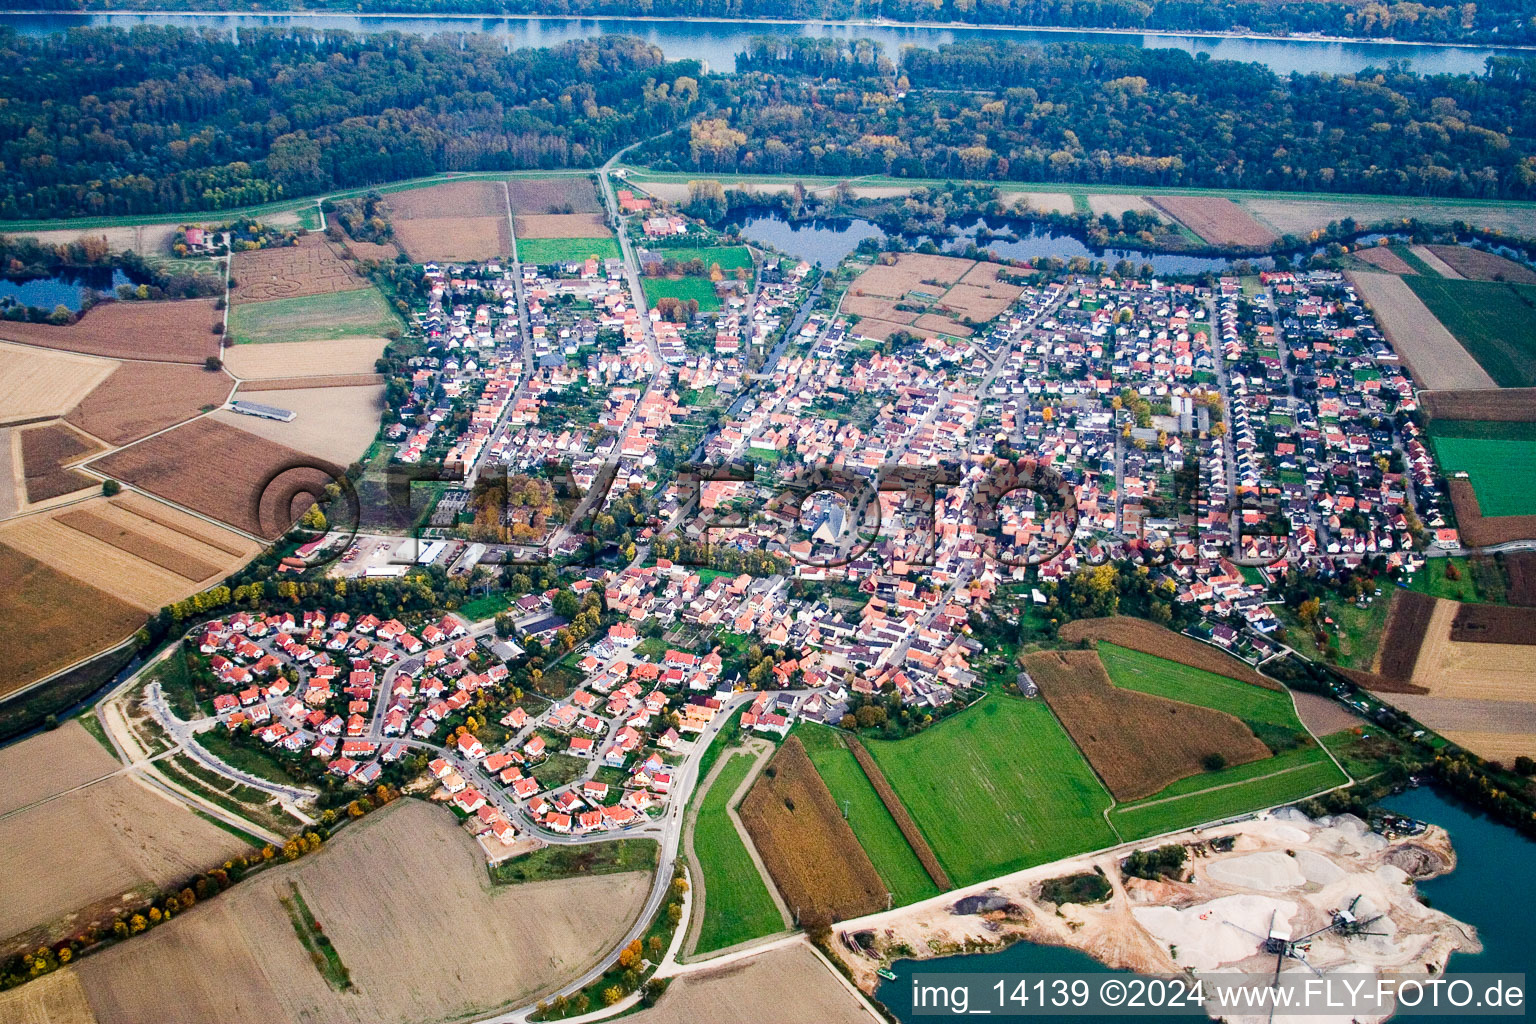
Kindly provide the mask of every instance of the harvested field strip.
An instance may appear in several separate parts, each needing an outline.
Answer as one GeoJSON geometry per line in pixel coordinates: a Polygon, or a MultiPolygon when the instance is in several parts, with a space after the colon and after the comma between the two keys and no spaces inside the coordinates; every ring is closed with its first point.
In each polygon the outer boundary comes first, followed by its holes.
{"type": "Polygon", "coordinates": [[[98,1024],[74,968],[64,967],[33,980],[24,985],[0,994],[0,1024],[98,1024]]]}
{"type": "Polygon", "coordinates": [[[310,504],[299,500],[288,508],[277,508],[278,502],[292,497],[288,484],[321,487],[341,474],[340,468],[236,428],[205,417],[111,454],[93,464],[98,471],[116,477],[170,501],[190,508],[252,534],[272,538],[279,537],[310,504]]]}
{"type": "Polygon", "coordinates": [[[145,611],[59,571],[8,544],[0,543],[0,579],[6,582],[0,589],[0,627],[5,639],[5,657],[0,659],[0,696],[118,642],[145,623],[145,611]]]}
{"type": "Polygon", "coordinates": [[[82,400],[67,416],[69,423],[116,445],[127,444],[191,418],[202,410],[224,404],[234,383],[226,373],[208,371],[204,367],[166,363],[126,361],[122,363],[105,381],[82,400]]]}
{"type": "Polygon", "coordinates": [[[1203,758],[1219,755],[1224,764],[1237,765],[1270,757],[1270,751],[1239,719],[1219,711],[1113,686],[1095,651],[1044,651],[1026,656],[1023,664],[1058,717],[1117,801],[1132,801],[1148,797],[1176,781],[1204,772],[1203,758]]]}
{"type": "Polygon", "coordinates": [[[180,599],[197,588],[181,575],[162,568],[132,553],[86,535],[57,521],[55,514],[27,516],[11,520],[0,526],[0,541],[47,563],[53,568],[85,584],[103,589],[114,596],[145,611],[154,612],[164,605],[180,599]]]}
{"type": "Polygon", "coordinates": [[[1192,666],[1101,641],[1098,652],[1104,666],[1115,685],[1186,703],[1218,709],[1247,722],[1255,722],[1301,730],[1289,694],[1254,686],[1192,666]]]}
{"type": "Polygon", "coordinates": [[[71,326],[57,326],[42,324],[0,323],[0,338],[32,345],[110,357],[202,363],[208,355],[218,355],[218,337],[212,333],[212,324],[222,322],[222,314],[214,309],[215,299],[189,299],[159,302],[116,301],[98,304],[71,326]]]}
{"type": "Polygon", "coordinates": [[[1401,275],[1417,273],[1416,269],[1390,248],[1385,246],[1372,246],[1355,251],[1355,256],[1363,261],[1388,272],[1401,275]]]}
{"type": "Polygon", "coordinates": [[[756,760],[753,755],[738,752],[730,754],[701,801],[694,826],[693,847],[704,877],[704,915],[695,950],[701,953],[723,948],[779,931],[785,925],[776,905],[727,811],[736,789],[744,782],[756,760]]]}
{"type": "Polygon", "coordinates": [[[1536,422],[1536,388],[1502,388],[1495,390],[1449,391],[1424,391],[1419,394],[1420,406],[1433,421],[1460,420],[1512,422],[1536,422]]]}
{"type": "Polygon", "coordinates": [[[203,522],[139,495],[126,494],[112,500],[112,504],[122,510],[231,555],[242,556],[247,553],[247,543],[236,536],[212,524],[203,522]]]}
{"type": "Polygon", "coordinates": [[[1101,816],[1113,799],[1044,702],[995,695],[948,717],[912,737],[896,741],[870,740],[868,747],[891,786],[926,837],[950,879],[964,885],[1114,843],[1114,834],[1101,816]]]}
{"type": "Polygon", "coordinates": [[[566,212],[575,214],[600,213],[602,209],[593,182],[587,176],[567,176],[556,178],[539,179],[533,178],[509,178],[505,183],[507,197],[513,211],[520,216],[566,212]]]}
{"type": "Polygon", "coordinates": [[[1408,251],[1432,271],[1434,275],[1455,280],[1464,279],[1459,273],[1427,247],[1415,245],[1409,247],[1408,251]]]}
{"type": "Polygon", "coordinates": [[[31,503],[41,502],[96,485],[96,480],[88,475],[66,467],[102,450],[97,443],[74,430],[61,420],[43,425],[24,429],[19,431],[27,501],[31,503]]]}
{"type": "Polygon", "coordinates": [[[597,213],[583,214],[553,215],[520,215],[515,218],[515,233],[519,246],[527,239],[544,238],[612,238],[614,233],[608,227],[602,215],[597,213]]]}
{"type": "Polygon", "coordinates": [[[908,845],[936,887],[941,891],[952,889],[954,885],[918,826],[891,786],[874,758],[857,738],[849,737],[849,747],[859,766],[883,805],[894,821],[908,845]]]}
{"type": "Polygon", "coordinates": [[[113,372],[115,364],[110,361],[87,356],[0,343],[0,423],[15,423],[62,415],[113,372]]]}
{"type": "Polygon", "coordinates": [[[1321,747],[1311,747],[1198,778],[1184,780],[1144,801],[1115,808],[1110,816],[1122,838],[1130,841],[1305,798],[1348,781],[1321,747]]]}
{"type": "MultiPolygon", "coordinates": [[[[1415,277],[1403,279],[1421,301],[1500,387],[1536,387],[1536,286],[1501,282],[1450,280],[1442,278],[1415,277]]],[[[1453,384],[1430,384],[1441,387],[1457,387],[1453,384]]]]}
{"type": "Polygon", "coordinates": [[[1536,608],[1475,604],[1461,604],[1450,626],[1450,640],[1459,643],[1475,643],[1531,645],[1536,639],[1536,608]]]}
{"type": "Polygon", "coordinates": [[[374,386],[386,383],[385,376],[376,374],[364,374],[279,378],[242,381],[237,392],[241,395],[266,391],[363,386],[374,386]]]}
{"type": "Polygon", "coordinates": [[[79,532],[173,572],[193,582],[204,580],[214,575],[218,570],[217,566],[143,535],[129,530],[87,509],[73,509],[56,517],[57,521],[79,532]]]}
{"type": "Polygon", "coordinates": [[[837,804],[847,809],[847,821],[898,906],[937,895],[941,890],[935,885],[891,814],[882,801],[842,735],[828,727],[808,723],[798,731],[811,759],[837,804]]]}
{"type": "Polygon", "coordinates": [[[1430,389],[1492,389],[1498,385],[1442,320],[1437,319],[1418,292],[1418,283],[1432,279],[1419,276],[1405,278],[1382,274],[1349,272],[1346,276],[1374,315],[1382,331],[1420,387],[1430,389]]]}
{"type": "Polygon", "coordinates": [[[814,767],[799,739],[792,737],[784,743],[760,775],[741,804],[740,816],[780,893],[808,928],[885,909],[886,887],[814,767]]]}
{"type": "Polygon", "coordinates": [[[1433,598],[1409,591],[1399,590],[1394,593],[1379,653],[1381,675],[1391,679],[1410,680],[1436,603],[1433,598]]]}
{"type": "Polygon", "coordinates": [[[387,346],[386,340],[380,337],[352,337],[315,341],[292,341],[277,345],[244,345],[231,348],[225,352],[225,364],[230,373],[241,379],[243,385],[249,385],[258,379],[323,378],[347,375],[374,374],[378,372],[378,361],[387,346]]]}
{"type": "Polygon", "coordinates": [[[1496,254],[1465,246],[1431,245],[1426,247],[1429,252],[1464,278],[1482,281],[1503,280],[1521,284],[1536,284],[1536,271],[1525,265],[1496,254]]]}
{"type": "Polygon", "coordinates": [[[1089,639],[1109,642],[1118,646],[1164,658],[1266,689],[1279,691],[1283,688],[1276,681],[1260,675],[1246,663],[1194,638],[1166,629],[1147,620],[1124,616],[1074,620],[1061,628],[1061,638],[1073,642],[1089,639]]]}
{"type": "Polygon", "coordinates": [[[1214,196],[1159,196],[1146,197],[1150,203],[1190,229],[1207,242],[1219,246],[1262,248],[1274,242],[1278,235],[1253,217],[1246,209],[1230,199],[1214,196]]]}

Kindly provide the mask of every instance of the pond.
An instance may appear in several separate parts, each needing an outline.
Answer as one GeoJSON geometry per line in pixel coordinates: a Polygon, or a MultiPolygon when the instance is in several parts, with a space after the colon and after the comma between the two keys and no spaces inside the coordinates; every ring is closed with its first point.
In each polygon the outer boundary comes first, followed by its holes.
{"type": "MultiPolygon", "coordinates": [[[[1452,954],[1450,969],[1457,972],[1528,972],[1536,956],[1536,940],[1525,917],[1536,904],[1536,880],[1529,868],[1536,853],[1536,843],[1426,786],[1382,801],[1386,809],[1447,828],[1459,861],[1453,873],[1419,884],[1420,892],[1439,910],[1477,928],[1485,949],[1481,954],[1452,954]]],[[[913,1024],[925,1019],[911,1012],[911,979],[914,974],[1025,972],[1094,972],[1123,976],[1076,950],[1020,942],[998,953],[895,962],[891,968],[897,978],[884,982],[875,994],[903,1021],[913,1024]]],[[[1078,1021],[1098,1018],[1072,1017],[1078,1021]]]]}
{"type": "Polygon", "coordinates": [[[237,32],[244,27],[295,27],[356,32],[397,32],[420,35],[472,32],[491,34],[509,47],[552,46],[571,40],[621,34],[637,36],[660,47],[670,59],[699,59],[717,71],[734,69],[734,58],[756,34],[871,39],[881,44],[893,58],[904,45],[932,48],[959,41],[993,39],[1040,43],[1065,42],[1107,43],[1182,50],[1215,58],[1262,63],[1278,74],[1321,72],[1344,74],[1397,61],[1420,73],[1480,74],[1491,54],[1528,55],[1519,48],[1337,40],[1030,28],[905,25],[886,22],[760,21],[672,18],[485,17],[468,15],[358,15],[323,13],[261,14],[187,13],[5,13],[0,22],[28,35],[47,34],[85,25],[124,27],[153,24],[237,32]]]}
{"type": "MultiPolygon", "coordinates": [[[[938,242],[945,251],[962,251],[970,241],[1002,258],[1026,260],[1050,256],[1065,259],[1080,256],[1110,264],[1126,258],[1137,265],[1151,264],[1156,273],[1168,275],[1227,271],[1231,262],[1225,258],[1111,249],[1095,249],[1076,237],[1034,222],[976,218],[954,222],[961,234],[938,242]],[[991,238],[977,243],[978,234],[982,227],[1018,239],[1013,241],[991,238]]],[[[788,254],[831,268],[856,249],[862,239],[884,237],[880,227],[863,218],[791,222],[780,212],[779,211],[738,212],[726,221],[750,241],[772,246],[788,254]]],[[[1264,260],[1249,260],[1255,267],[1272,265],[1264,260]]]]}
{"type": "Polygon", "coordinates": [[[41,277],[19,280],[0,278],[0,306],[17,305],[37,307],[51,311],[62,305],[73,312],[80,312],[87,292],[111,293],[121,284],[131,283],[129,276],[120,269],[100,268],[74,268],[50,277],[41,277]]]}

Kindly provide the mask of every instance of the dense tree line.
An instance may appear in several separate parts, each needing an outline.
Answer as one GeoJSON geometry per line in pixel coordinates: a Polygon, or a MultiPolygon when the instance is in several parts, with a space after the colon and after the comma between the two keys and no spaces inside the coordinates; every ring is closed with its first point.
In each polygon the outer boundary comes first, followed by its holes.
{"type": "Polygon", "coordinates": [[[484,36],[358,36],[297,30],[241,30],[239,41],[215,33],[147,26],[127,30],[84,29],[38,38],[0,33],[0,193],[0,220],[227,208],[446,171],[594,166],[613,150],[671,128],[689,113],[697,97],[697,62],[666,63],[659,49],[632,38],[611,38],[508,52],[484,36]]]}
{"type": "MultiPolygon", "coordinates": [[[[895,82],[885,76],[824,80],[799,74],[796,50],[777,69],[710,79],[714,110],[693,122],[686,150],[669,139],[646,147],[641,157],[664,169],[987,179],[1479,197],[1527,198],[1536,193],[1536,109],[1531,81],[1534,61],[1497,58],[1478,76],[1421,76],[1401,71],[1279,76],[1259,65],[1203,59],[1180,51],[1079,44],[1028,45],[975,41],[930,50],[906,49],[895,82]]],[[[747,57],[754,68],[773,65],[760,50],[747,57]]]]}
{"type": "Polygon", "coordinates": [[[882,0],[877,5],[859,0],[514,0],[41,0],[27,0],[27,7],[67,10],[329,10],[347,13],[363,12],[587,15],[850,20],[880,18],[903,21],[1215,32],[1239,31],[1280,35],[1316,33],[1349,37],[1437,41],[1475,41],[1510,44],[1536,42],[1536,29],[1528,5],[1517,0],[1361,2],[1357,0],[1004,0],[882,0]]]}

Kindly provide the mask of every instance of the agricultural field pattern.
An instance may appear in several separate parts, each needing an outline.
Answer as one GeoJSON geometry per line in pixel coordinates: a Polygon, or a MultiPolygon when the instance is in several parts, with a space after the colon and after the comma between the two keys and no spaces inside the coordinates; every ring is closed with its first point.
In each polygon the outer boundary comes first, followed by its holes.
{"type": "MultiPolygon", "coordinates": [[[[1068,107],[1016,86],[981,104],[996,53],[956,69],[950,119],[931,109],[931,67],[969,46],[888,54],[815,35],[749,43],[737,75],[641,43],[572,41],[531,58],[466,26],[449,41],[374,43],[261,28],[248,48],[305,68],[234,84],[199,63],[211,110],[232,90],[273,103],[264,158],[201,168],[216,132],[169,144],[126,198],[121,181],[27,185],[61,150],[0,140],[0,401],[0,862],[16,885],[0,907],[0,1024],[520,1024],[560,1020],[916,1022],[913,962],[1039,942],[1141,974],[1432,973],[1503,940],[1405,885],[1457,871],[1448,831],[1383,809],[1413,788],[1434,787],[1528,833],[1536,792],[1536,203],[1449,190],[1418,205],[1341,159],[1322,190],[1289,164],[1230,173],[1246,187],[1196,187],[1206,163],[1098,151],[1093,181],[1069,173],[1096,135],[1060,132],[1029,180],[1007,119],[1032,118],[1043,140],[1068,107]],[[924,109],[923,134],[972,126],[942,171],[907,137],[924,109]],[[322,79],[356,72],[377,88],[321,98],[322,79]],[[867,123],[857,145],[830,143],[830,119],[867,123]],[[89,201],[102,215],[50,220],[47,211],[89,201]]],[[[1091,103],[1137,125],[1158,82],[1125,73],[1091,103]]],[[[1421,131],[1496,133],[1447,96],[1421,131]]],[[[107,87],[90,97],[104,123],[157,94],[107,87]]],[[[1408,106],[1419,101],[1398,67],[1372,87],[1408,106]]],[[[1491,143],[1479,188],[1498,195],[1504,148],[1491,143]]]]}

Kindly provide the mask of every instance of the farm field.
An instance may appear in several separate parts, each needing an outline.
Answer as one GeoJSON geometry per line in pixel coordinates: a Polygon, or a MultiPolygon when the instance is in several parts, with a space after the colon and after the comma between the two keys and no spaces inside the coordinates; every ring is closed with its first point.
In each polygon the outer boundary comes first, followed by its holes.
{"type": "Polygon", "coordinates": [[[1112,800],[1044,703],[992,696],[908,739],[869,742],[869,750],[933,847],[949,876],[961,886],[1087,850],[1112,845],[1115,839],[1101,816],[1112,800]]]}
{"type": "Polygon", "coordinates": [[[1402,591],[1394,595],[1380,649],[1380,657],[1377,671],[1386,678],[1406,680],[1411,678],[1424,636],[1436,603],[1434,599],[1411,591],[1402,591]]]}
{"type": "Polygon", "coordinates": [[[381,337],[347,336],[328,340],[297,341],[274,345],[243,345],[230,348],[225,352],[224,361],[228,371],[243,381],[375,373],[377,361],[383,354],[389,342],[381,337]]]}
{"type": "Polygon", "coordinates": [[[514,219],[515,234],[519,247],[527,239],[558,239],[613,238],[613,233],[600,213],[580,213],[576,214],[541,214],[519,215],[514,219]]]}
{"type": "Polygon", "coordinates": [[[677,278],[649,277],[641,279],[647,302],[653,309],[661,298],[674,298],[684,301],[693,300],[698,302],[700,310],[707,312],[719,310],[722,304],[713,284],[708,278],[684,276],[677,278]]]}
{"type": "MultiPolygon", "coordinates": [[[[1126,212],[1135,211],[1139,213],[1156,212],[1146,199],[1137,195],[1121,195],[1091,194],[1086,197],[1091,212],[1096,216],[1108,213],[1121,218],[1126,212]]],[[[1069,205],[1067,213],[1072,209],[1069,205]]]]}
{"type": "Polygon", "coordinates": [[[19,429],[19,436],[27,502],[34,504],[94,486],[98,481],[88,475],[66,467],[102,450],[100,445],[58,420],[46,424],[19,429]]]}
{"type": "Polygon", "coordinates": [[[618,242],[610,236],[603,237],[547,238],[517,238],[517,254],[520,262],[541,265],[568,262],[579,262],[591,257],[602,259],[620,257],[618,242]]]}
{"type": "Polygon", "coordinates": [[[1509,603],[1525,606],[1536,606],[1536,552],[1511,552],[1505,556],[1504,565],[1507,575],[1506,595],[1509,603]]]}
{"type": "Polygon", "coordinates": [[[1399,224],[1407,218],[1416,218],[1422,222],[1448,226],[1456,220],[1521,235],[1536,234],[1536,209],[1526,204],[1492,203],[1423,203],[1412,198],[1362,197],[1346,196],[1324,199],[1281,197],[1247,194],[1237,201],[1278,233],[1304,236],[1314,230],[1325,228],[1329,222],[1351,217],[1364,226],[1391,221],[1399,224]]]}
{"type": "Polygon", "coordinates": [[[1147,620],[1126,616],[1102,618],[1073,620],[1061,628],[1061,637],[1070,642],[1092,639],[1167,659],[1266,689],[1279,690],[1280,684],[1261,675],[1246,663],[1194,638],[1172,631],[1147,620]]]}
{"type": "Polygon", "coordinates": [[[479,848],[443,808],[407,799],[351,827],[324,850],[293,864],[271,869],[132,942],[82,960],[76,970],[101,1024],[157,1019],[174,1003],[188,1020],[259,1024],[323,1020],[329,1024],[410,1024],[482,1015],[506,1004],[532,1000],[589,967],[623,935],[642,907],[650,878],[638,872],[497,887],[488,880],[479,848]],[[309,960],[279,899],[296,887],[354,980],[354,990],[337,993],[309,960]]]}
{"type": "Polygon", "coordinates": [[[1416,274],[1417,270],[1388,246],[1372,246],[1358,249],[1354,254],[1357,258],[1382,270],[1395,274],[1416,274]]]}
{"type": "Polygon", "coordinates": [[[1428,272],[1434,275],[1455,280],[1463,279],[1459,273],[1428,247],[1420,245],[1413,245],[1408,247],[1408,252],[1425,268],[1419,272],[1428,272]]]}
{"type": "Polygon", "coordinates": [[[1515,422],[1536,422],[1536,388],[1501,388],[1493,391],[1426,391],[1420,393],[1420,405],[1432,420],[1463,420],[1515,422]]]}
{"type": "Polygon", "coordinates": [[[1477,492],[1472,481],[1464,479],[1449,479],[1447,489],[1452,500],[1462,546],[1479,547],[1536,538],[1536,515],[1483,516],[1477,492]]]}
{"type": "Polygon", "coordinates": [[[1276,241],[1276,233],[1259,221],[1242,206],[1230,199],[1216,196],[1158,196],[1148,197],[1149,202],[1159,210],[1186,226],[1202,239],[1214,245],[1221,246],[1263,248],[1276,241]]]}
{"type": "Polygon", "coordinates": [[[358,260],[372,260],[382,262],[394,262],[399,254],[399,249],[392,243],[379,243],[347,239],[342,245],[358,260]]]}
{"type": "Polygon", "coordinates": [[[212,325],[222,322],[222,313],[216,310],[213,298],[155,302],[113,301],[96,305],[72,326],[0,322],[0,338],[30,345],[113,358],[146,359],[202,364],[207,356],[219,354],[218,337],[212,331],[212,325]]]}
{"type": "Polygon", "coordinates": [[[12,888],[0,909],[0,935],[10,939],[82,911],[69,927],[77,930],[111,906],[120,906],[125,894],[180,882],[196,872],[215,865],[246,848],[240,840],[198,816],[184,806],[155,793],[128,776],[115,776],[0,819],[0,870],[9,878],[28,877],[31,884],[12,888]]]}
{"type": "Polygon", "coordinates": [[[1171,700],[1213,708],[1251,723],[1259,723],[1300,731],[1300,724],[1295,715],[1289,695],[1285,692],[1256,686],[1163,658],[1101,641],[1097,652],[1114,686],[1148,693],[1171,700]]]}
{"type": "Polygon", "coordinates": [[[200,366],[154,362],[124,361],[105,380],[81,400],[68,414],[67,421],[90,434],[117,445],[126,444],[191,418],[206,408],[222,404],[230,394],[234,382],[223,372],[211,372],[200,366]]]}
{"type": "Polygon", "coordinates": [[[489,180],[463,180],[388,193],[386,199],[396,243],[416,262],[456,261],[482,261],[512,253],[512,243],[507,194],[502,182],[489,180]]]}
{"type": "Polygon", "coordinates": [[[0,1024],[95,1024],[95,1018],[76,975],[72,969],[65,967],[14,989],[0,993],[0,1024]]]}
{"type": "Polygon", "coordinates": [[[1202,761],[1206,756],[1219,755],[1226,764],[1237,765],[1270,757],[1270,750],[1236,717],[1216,710],[1113,686],[1095,651],[1042,651],[1024,657],[1024,665],[1054,712],[1117,801],[1131,801],[1148,797],[1174,782],[1205,771],[1202,761]]]}
{"type": "Polygon", "coordinates": [[[797,731],[811,760],[837,805],[848,807],[847,821],[893,898],[893,905],[899,906],[936,895],[940,892],[918,859],[841,736],[829,727],[807,724],[797,731]]]}
{"type": "Polygon", "coordinates": [[[22,741],[0,749],[0,814],[6,814],[116,771],[122,766],[78,721],[69,720],[54,730],[42,732],[22,741]],[[37,771],[38,765],[48,765],[47,771],[37,771]]]}
{"type": "MultiPolygon", "coordinates": [[[[872,1024],[870,1013],[803,941],[774,949],[745,960],[688,973],[673,980],[655,1007],[640,1012],[632,1018],[635,1024],[693,1024],[730,1021],[734,1024],[782,1024],[787,1021],[814,1021],[818,1024],[872,1024]]],[[[46,1024],[67,1024],[51,1020],[46,1024]]]]}
{"type": "Polygon", "coordinates": [[[1349,272],[1345,275],[1374,314],[1381,329],[1420,386],[1429,389],[1490,389],[1498,386],[1493,377],[1458,336],[1426,304],[1418,283],[1441,280],[1422,276],[1400,277],[1385,274],[1349,272]]]}
{"type": "MultiPolygon", "coordinates": [[[[1010,208],[1021,198],[1027,201],[1031,209],[1050,212],[1071,213],[1074,208],[1073,197],[1067,193],[1051,192],[1031,192],[1004,190],[998,192],[998,200],[1010,208]]],[[[1107,197],[1116,200],[1135,199],[1139,197],[1107,197]]],[[[862,190],[855,189],[856,196],[862,190]]]]}
{"type": "Polygon", "coordinates": [[[213,413],[212,418],[268,440],[344,466],[360,458],[378,434],[385,387],[382,383],[362,386],[279,390],[264,390],[246,397],[243,385],[236,397],[290,410],[297,414],[294,420],[286,423],[242,414],[226,409],[213,413]]]}
{"type": "Polygon", "coordinates": [[[788,905],[798,909],[802,922],[829,923],[886,909],[885,886],[797,737],[786,741],[757,778],[740,806],[740,816],[773,880],[788,905]]]}
{"type": "Polygon", "coordinates": [[[1436,456],[1446,474],[1464,472],[1469,476],[1482,517],[1516,516],[1536,514],[1536,423],[1437,420],[1432,423],[1429,431],[1436,456]]]}
{"type": "Polygon", "coordinates": [[[6,638],[6,656],[0,659],[0,696],[125,639],[145,622],[146,611],[68,575],[15,548],[0,533],[0,578],[7,582],[0,590],[0,627],[6,638]]]}
{"type": "Polygon", "coordinates": [[[360,336],[382,335],[386,331],[399,328],[399,321],[380,293],[371,288],[239,304],[230,308],[229,333],[232,344],[284,343],[348,339],[360,336]]]}
{"type": "MultiPolygon", "coordinates": [[[[1536,387],[1536,286],[1504,282],[1452,280],[1419,276],[1404,280],[1432,314],[1464,347],[1493,381],[1500,387],[1536,387]]],[[[1471,386],[1435,382],[1431,387],[1471,386]]]]}
{"type": "MultiPolygon", "coordinates": [[[[0,524],[0,541],[89,586],[98,587],[122,601],[150,613],[213,582],[256,553],[256,546],[247,542],[236,556],[116,506],[111,500],[99,497],[39,515],[28,516],[0,524]]],[[[230,542],[244,539],[229,533],[230,542]]],[[[167,516],[176,510],[165,508],[167,516]]]]}
{"type": "Polygon", "coordinates": [[[1460,604],[1451,623],[1450,638],[1453,643],[1479,643],[1524,646],[1536,639],[1536,610],[1526,607],[1503,605],[1460,604]]]}
{"type": "Polygon", "coordinates": [[[693,832],[693,847],[703,875],[703,920],[694,949],[700,953],[719,949],[781,930],[785,924],[762,878],[727,813],[728,802],[752,769],[756,756],[744,753],[730,753],[700,802],[693,832]]]}
{"type": "Polygon", "coordinates": [[[93,463],[95,469],[247,532],[273,538],[280,535],[304,509],[277,508],[272,502],[282,497],[291,497],[284,488],[266,486],[283,473],[282,482],[312,482],[321,487],[340,473],[340,467],[316,467],[317,459],[206,417],[170,430],[132,447],[109,454],[93,463]]]}
{"type": "Polygon", "coordinates": [[[336,254],[322,234],[300,236],[296,245],[235,253],[230,276],[237,282],[230,295],[232,305],[260,301],[354,290],[369,287],[369,282],[357,274],[350,265],[336,254]]]}
{"type": "MultiPolygon", "coordinates": [[[[262,392],[336,388],[361,387],[387,384],[385,376],[377,373],[363,373],[320,376],[242,380],[240,384],[240,395],[249,397],[262,392]]],[[[261,399],[253,397],[254,402],[261,399]]]]}
{"type": "Polygon", "coordinates": [[[1536,273],[1531,268],[1502,256],[1468,246],[1450,245],[1429,245],[1427,250],[1465,279],[1484,281],[1502,280],[1520,284],[1536,284],[1536,273]]]}
{"type": "Polygon", "coordinates": [[[543,179],[515,177],[505,180],[507,198],[514,213],[520,216],[529,215],[567,213],[575,214],[600,213],[602,209],[594,184],[590,177],[568,175],[543,179]]]}
{"type": "Polygon", "coordinates": [[[870,324],[861,322],[858,329],[863,336],[887,336],[903,325],[911,324],[926,332],[965,336],[972,332],[966,322],[981,323],[996,317],[1020,295],[1021,287],[999,280],[1000,265],[951,257],[904,253],[891,256],[892,264],[878,262],[862,273],[849,287],[844,309],[877,322],[870,324]],[[922,308],[897,309],[898,304],[922,308]]]}
{"type": "Polygon", "coordinates": [[[44,350],[0,342],[0,425],[63,415],[112,374],[117,365],[109,360],[70,353],[44,350]]]}
{"type": "Polygon", "coordinates": [[[1141,802],[1117,806],[1109,816],[1123,839],[1129,841],[1177,830],[1207,821],[1297,800],[1348,781],[1322,748],[1315,746],[1202,776],[1187,778],[1141,802]]]}

